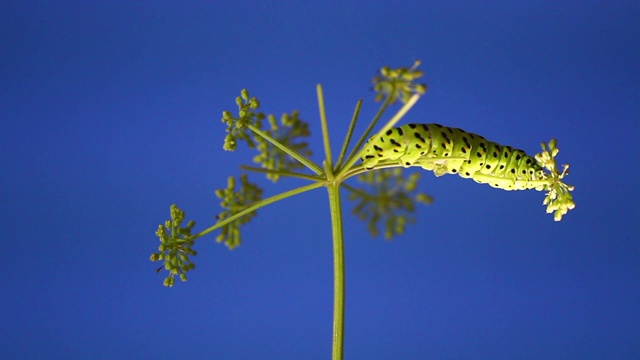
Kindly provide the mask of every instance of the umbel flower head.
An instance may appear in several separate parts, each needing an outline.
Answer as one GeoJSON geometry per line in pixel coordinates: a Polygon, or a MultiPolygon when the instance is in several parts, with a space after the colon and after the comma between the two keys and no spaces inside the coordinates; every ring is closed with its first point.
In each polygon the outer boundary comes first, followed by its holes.
{"type": "MultiPolygon", "coordinates": [[[[158,247],[158,252],[152,253],[150,257],[150,261],[164,261],[164,267],[169,273],[163,284],[168,287],[173,286],[175,281],[174,277],[178,275],[182,281],[187,281],[186,273],[195,268],[195,264],[189,259],[189,255],[197,255],[196,251],[191,248],[195,240],[191,236],[191,229],[195,226],[195,221],[189,221],[186,227],[181,227],[181,224],[184,219],[184,212],[174,204],[170,207],[171,220],[167,220],[164,225],[159,225],[156,234],[161,244],[158,247]]],[[[162,270],[161,266],[158,271],[162,270]]]]}
{"type": "Polygon", "coordinates": [[[416,84],[415,81],[422,77],[424,73],[416,68],[422,63],[417,60],[411,68],[397,68],[393,69],[389,67],[383,67],[380,71],[380,75],[374,77],[373,82],[376,93],[375,101],[380,101],[388,97],[391,104],[398,100],[405,104],[413,94],[424,94],[428,87],[424,84],[416,84]]]}
{"type": "Polygon", "coordinates": [[[260,104],[256,97],[250,97],[247,90],[243,89],[240,96],[236,98],[236,103],[239,109],[237,118],[228,111],[223,111],[222,122],[227,125],[226,130],[227,134],[225,138],[223,148],[228,151],[234,151],[237,147],[237,142],[241,140],[246,141],[249,147],[256,147],[251,132],[247,130],[249,124],[253,125],[259,128],[261,127],[261,120],[265,118],[265,114],[255,111],[259,108],[260,104]]]}

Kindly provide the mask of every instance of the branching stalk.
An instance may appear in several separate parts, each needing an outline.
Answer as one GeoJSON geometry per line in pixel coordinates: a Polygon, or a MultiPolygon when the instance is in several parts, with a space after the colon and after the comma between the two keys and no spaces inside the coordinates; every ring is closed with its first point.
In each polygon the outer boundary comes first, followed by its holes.
{"type": "Polygon", "coordinates": [[[196,239],[205,235],[229,223],[246,214],[265,206],[288,197],[293,196],[308,191],[324,186],[325,182],[317,182],[312,184],[300,187],[259,201],[239,212],[192,236],[192,239],[196,239]]]}
{"type": "Polygon", "coordinates": [[[358,141],[347,158],[346,165],[341,167],[342,169],[346,168],[356,162],[351,159],[357,159],[356,155],[359,150],[364,142],[369,139],[369,135],[379,120],[393,100],[393,96],[387,96],[384,102],[370,123],[365,131],[360,137],[358,141]]]}
{"type": "Polygon", "coordinates": [[[347,150],[358,118],[363,101],[361,98],[357,103],[346,135],[343,144],[340,154],[336,162],[337,169],[340,169],[342,166],[342,162],[347,150]]]}
{"type": "MultiPolygon", "coordinates": [[[[419,100],[420,96],[419,94],[413,94],[409,99],[402,107],[387,123],[375,136],[378,137],[380,136],[397,124],[402,118],[415,104],[419,100]]],[[[365,150],[362,148],[359,149],[361,142],[359,142],[355,149],[356,149],[355,155],[348,159],[344,167],[343,166],[337,176],[339,179],[359,160],[361,153],[365,150]]]]}
{"type": "MultiPolygon", "coordinates": [[[[322,86],[319,83],[317,86],[317,94],[318,102],[321,124],[323,140],[324,147],[325,153],[325,164],[324,162],[325,169],[331,169],[333,166],[332,159],[332,155],[329,134],[324,101],[322,86]]],[[[330,177],[329,180],[333,180],[330,177]]],[[[327,171],[328,174],[330,171],[327,171]]]]}
{"type": "Polygon", "coordinates": [[[244,165],[241,165],[240,168],[244,170],[260,173],[273,174],[284,177],[291,177],[303,179],[312,181],[316,182],[319,181],[323,181],[326,179],[323,177],[305,174],[294,172],[279,170],[269,169],[244,165]]]}
{"type": "Polygon", "coordinates": [[[262,137],[281,150],[300,162],[312,171],[318,175],[325,174],[322,168],[309,159],[293,150],[283,145],[279,142],[253,125],[249,124],[248,123],[247,127],[257,134],[262,137]]]}

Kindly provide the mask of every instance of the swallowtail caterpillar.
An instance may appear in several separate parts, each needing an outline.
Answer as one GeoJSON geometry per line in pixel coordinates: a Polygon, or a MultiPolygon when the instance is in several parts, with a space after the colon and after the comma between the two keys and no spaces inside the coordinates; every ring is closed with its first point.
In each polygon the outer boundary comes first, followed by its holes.
{"type": "Polygon", "coordinates": [[[567,211],[575,207],[571,192],[575,188],[562,182],[563,177],[568,174],[568,165],[564,165],[564,169],[559,173],[554,157],[558,154],[555,140],[551,140],[548,150],[543,142],[543,152],[534,158],[528,155],[522,150],[500,145],[481,136],[456,128],[447,127],[437,124],[409,124],[389,130],[378,138],[372,137],[366,144],[361,158],[365,169],[380,168],[401,165],[405,167],[419,166],[426,170],[433,171],[437,177],[446,174],[457,174],[464,178],[470,178],[479,183],[506,190],[519,190],[534,189],[548,192],[542,204],[547,205],[547,213],[555,212],[554,219],[558,222],[567,211]]]}

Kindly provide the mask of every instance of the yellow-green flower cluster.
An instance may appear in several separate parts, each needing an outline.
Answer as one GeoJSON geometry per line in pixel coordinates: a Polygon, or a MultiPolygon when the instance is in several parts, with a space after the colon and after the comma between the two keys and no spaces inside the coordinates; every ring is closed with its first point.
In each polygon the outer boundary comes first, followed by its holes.
{"type": "MultiPolygon", "coordinates": [[[[216,196],[222,200],[220,206],[228,210],[221,213],[218,217],[218,222],[222,222],[232,216],[241,212],[261,199],[263,190],[253,183],[248,182],[246,174],[240,175],[240,189],[236,192],[236,181],[233,176],[229,177],[227,188],[216,190],[216,196]]],[[[228,223],[222,226],[221,232],[216,239],[217,242],[223,242],[230,250],[240,245],[241,241],[239,227],[248,222],[257,214],[256,211],[252,211],[235,220],[228,223]]]]}
{"type": "MultiPolygon", "coordinates": [[[[197,252],[191,248],[194,242],[191,236],[191,229],[195,226],[195,221],[189,221],[186,227],[180,226],[184,218],[184,212],[174,204],[170,207],[171,216],[171,220],[167,220],[164,225],[159,225],[156,233],[161,243],[158,248],[158,252],[153,253],[150,257],[150,261],[164,261],[164,269],[170,272],[165,279],[163,284],[168,287],[174,286],[175,276],[178,275],[183,282],[187,280],[186,272],[195,268],[195,264],[189,259],[189,255],[197,255],[197,252]]],[[[162,270],[162,267],[157,270],[162,270]]]]}
{"type": "Polygon", "coordinates": [[[405,104],[413,94],[424,94],[427,89],[426,84],[416,84],[415,81],[423,76],[423,72],[417,69],[421,62],[417,60],[411,68],[400,68],[392,69],[388,67],[383,67],[380,71],[380,76],[375,76],[373,80],[374,88],[376,95],[375,100],[380,101],[389,97],[391,103],[394,103],[398,100],[405,104]]]}
{"type": "Polygon", "coordinates": [[[222,122],[227,125],[226,130],[227,134],[225,138],[223,148],[228,151],[235,151],[239,140],[246,141],[250,148],[255,147],[255,143],[248,129],[247,125],[251,124],[259,128],[261,127],[261,120],[265,117],[263,113],[255,111],[259,108],[260,104],[256,97],[250,97],[247,90],[243,89],[240,96],[236,98],[236,103],[239,109],[238,113],[238,117],[234,117],[229,111],[223,111],[222,122]]]}
{"type": "Polygon", "coordinates": [[[408,178],[403,177],[403,168],[393,168],[367,172],[358,176],[358,180],[366,184],[368,189],[351,189],[350,200],[357,200],[353,213],[361,220],[367,221],[367,227],[374,237],[379,233],[379,223],[383,223],[385,239],[390,239],[396,235],[404,233],[407,224],[415,224],[415,218],[411,215],[415,210],[415,202],[426,204],[432,203],[432,199],[428,194],[416,192],[417,184],[420,176],[419,172],[411,173],[408,178]]]}
{"type": "Polygon", "coordinates": [[[562,172],[558,172],[558,168],[555,158],[559,152],[556,139],[552,139],[548,145],[548,149],[546,143],[542,143],[541,146],[543,151],[535,156],[538,163],[549,171],[547,177],[550,182],[546,187],[547,193],[542,205],[547,205],[546,213],[554,213],[554,220],[559,222],[566,213],[570,210],[576,207],[570,192],[574,190],[574,186],[568,185],[561,181],[568,173],[569,165],[564,165],[562,172]]]}

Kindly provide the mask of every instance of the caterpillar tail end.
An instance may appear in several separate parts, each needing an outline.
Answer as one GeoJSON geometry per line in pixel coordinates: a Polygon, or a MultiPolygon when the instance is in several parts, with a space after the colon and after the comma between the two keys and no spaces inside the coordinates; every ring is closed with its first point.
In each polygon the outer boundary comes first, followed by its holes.
{"type": "Polygon", "coordinates": [[[542,153],[536,155],[535,157],[539,164],[550,172],[546,175],[549,182],[546,187],[547,193],[542,205],[547,205],[546,213],[554,213],[554,221],[561,221],[562,217],[575,207],[575,203],[571,194],[575,187],[564,183],[562,180],[568,173],[569,165],[563,165],[563,170],[559,173],[555,158],[560,150],[556,147],[557,141],[553,138],[549,143],[547,149],[547,144],[542,143],[542,153]]]}

